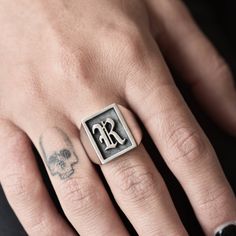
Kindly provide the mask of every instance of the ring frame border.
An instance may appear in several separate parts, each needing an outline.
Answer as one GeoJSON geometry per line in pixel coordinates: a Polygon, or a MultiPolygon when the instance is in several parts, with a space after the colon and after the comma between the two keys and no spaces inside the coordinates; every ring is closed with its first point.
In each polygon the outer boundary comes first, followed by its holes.
{"type": "Polygon", "coordinates": [[[82,120],[82,122],[81,122],[90,141],[100,161],[102,165],[107,163],[119,157],[137,147],[137,144],[126,122],[121,112],[116,103],[114,103],[104,108],[98,112],[82,120]],[[132,145],[125,149],[113,155],[106,159],[103,158],[103,156],[100,151],[86,123],[89,120],[101,114],[112,108],[115,110],[115,111],[130,141],[132,145]]]}

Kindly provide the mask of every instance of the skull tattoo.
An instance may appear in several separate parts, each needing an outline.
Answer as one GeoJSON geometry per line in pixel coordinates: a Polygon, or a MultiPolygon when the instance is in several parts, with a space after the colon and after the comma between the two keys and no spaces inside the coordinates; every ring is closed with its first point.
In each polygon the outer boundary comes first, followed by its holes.
{"type": "Polygon", "coordinates": [[[39,142],[42,152],[43,156],[49,170],[53,176],[58,175],[62,179],[66,179],[70,177],[74,172],[74,165],[78,162],[78,158],[74,150],[73,144],[72,143],[67,135],[64,131],[59,128],[55,127],[48,130],[42,135],[41,134],[39,142]]]}
{"type": "Polygon", "coordinates": [[[77,159],[73,152],[72,154],[71,151],[67,149],[63,149],[59,151],[57,151],[48,157],[47,158],[47,163],[52,175],[54,175],[58,174],[61,178],[61,179],[65,179],[72,175],[74,171],[73,166],[76,162],[77,164],[77,159]]]}

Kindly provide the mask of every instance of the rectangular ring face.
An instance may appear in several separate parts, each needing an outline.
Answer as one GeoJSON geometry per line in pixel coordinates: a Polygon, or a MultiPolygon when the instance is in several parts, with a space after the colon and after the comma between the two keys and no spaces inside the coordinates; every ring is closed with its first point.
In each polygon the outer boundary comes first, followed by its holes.
{"type": "Polygon", "coordinates": [[[137,146],[135,141],[117,105],[116,104],[112,104],[101,111],[90,117],[82,121],[82,124],[94,148],[96,153],[102,164],[104,164],[125,153],[137,146]]]}

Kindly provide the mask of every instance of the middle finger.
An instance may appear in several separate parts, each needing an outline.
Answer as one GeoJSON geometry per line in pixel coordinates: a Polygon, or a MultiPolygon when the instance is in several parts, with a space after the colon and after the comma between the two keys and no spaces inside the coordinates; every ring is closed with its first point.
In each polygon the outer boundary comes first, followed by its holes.
{"type": "Polygon", "coordinates": [[[148,154],[142,144],[136,149],[113,161],[112,162],[102,166],[102,170],[109,184],[117,202],[126,215],[134,226],[139,235],[187,235],[187,234],[177,214],[163,179],[162,178],[152,162],[148,154]]]}
{"type": "MultiPolygon", "coordinates": [[[[143,145],[139,146],[124,154],[120,157],[106,164],[101,166],[102,171],[118,204],[135,228],[139,235],[186,235],[186,232],[176,212],[165,184],[163,180],[152,162],[143,145]]],[[[132,119],[132,115],[120,106],[115,106],[111,105],[100,112],[82,121],[81,139],[91,159],[97,162],[91,150],[92,145],[87,144],[91,141],[85,135],[85,131],[92,141],[93,146],[103,162],[110,160],[120,153],[124,153],[128,148],[130,149],[129,143],[132,139],[125,134],[125,126],[122,122],[123,119],[118,117],[119,112],[118,107],[131,131],[138,145],[141,138],[139,134],[136,122],[132,119]]],[[[93,106],[95,110],[96,112],[96,106],[93,106]]]]}

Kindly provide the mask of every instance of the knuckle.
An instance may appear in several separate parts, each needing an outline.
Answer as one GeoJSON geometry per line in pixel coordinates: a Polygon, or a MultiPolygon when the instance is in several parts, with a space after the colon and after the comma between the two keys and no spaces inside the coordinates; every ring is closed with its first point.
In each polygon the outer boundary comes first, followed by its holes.
{"type": "Polygon", "coordinates": [[[43,98],[42,90],[41,89],[41,85],[38,78],[38,75],[37,75],[30,72],[27,75],[26,74],[22,80],[22,83],[18,89],[22,91],[21,97],[20,95],[16,101],[14,98],[12,106],[13,105],[18,109],[22,108],[21,107],[20,105],[16,106],[16,102],[17,104],[21,104],[26,108],[24,109],[28,109],[34,105],[39,104],[40,100],[41,102],[43,98]]]}
{"type": "Polygon", "coordinates": [[[4,189],[6,193],[8,196],[9,197],[14,200],[20,200],[18,201],[24,200],[24,201],[28,200],[29,201],[32,195],[30,194],[34,191],[36,191],[35,184],[32,184],[32,182],[30,182],[28,178],[19,174],[14,174],[6,176],[2,179],[4,189]]]}
{"type": "MultiPolygon", "coordinates": [[[[41,199],[44,195],[44,190],[40,180],[35,179],[32,181],[27,177],[17,173],[18,174],[12,174],[4,177],[1,181],[5,192],[7,197],[14,208],[20,210],[22,214],[27,214],[32,211],[32,206],[35,210],[36,204],[35,199],[41,199]]],[[[38,212],[38,215],[32,215],[32,217],[29,217],[24,221],[27,231],[31,233],[36,235],[40,232],[45,234],[43,235],[53,235],[53,226],[49,225],[44,213],[45,212],[38,212]]]]}
{"type": "Polygon", "coordinates": [[[5,149],[8,149],[9,146],[11,150],[12,148],[10,147],[14,147],[14,150],[16,150],[15,148],[21,147],[24,146],[29,143],[28,139],[27,139],[25,134],[21,131],[16,128],[9,122],[4,120],[4,121],[0,119],[0,139],[5,141],[4,142],[5,149]]]}
{"type": "Polygon", "coordinates": [[[113,23],[112,26],[105,30],[105,34],[103,33],[101,37],[102,40],[106,42],[106,48],[111,52],[118,52],[118,55],[124,58],[124,55],[131,62],[141,64],[140,62],[144,63],[143,62],[144,55],[145,51],[145,45],[143,41],[143,37],[140,31],[138,26],[133,22],[128,22],[130,23],[121,24],[113,23]]]}
{"type": "Polygon", "coordinates": [[[198,130],[190,127],[185,127],[181,127],[176,129],[176,127],[170,134],[168,140],[167,140],[170,146],[171,150],[175,153],[174,157],[171,161],[171,162],[179,160],[187,160],[193,162],[197,161],[198,160],[203,156],[202,153],[206,153],[207,151],[207,145],[202,136],[198,130]]]}
{"type": "Polygon", "coordinates": [[[26,227],[27,231],[29,234],[30,235],[38,235],[53,236],[57,235],[58,236],[71,235],[73,234],[68,234],[68,232],[65,232],[64,226],[57,221],[57,220],[51,218],[47,218],[49,217],[43,213],[41,214],[40,214],[36,217],[28,217],[28,221],[24,224],[26,227]]]}
{"type": "Polygon", "coordinates": [[[40,214],[36,217],[29,217],[25,223],[25,224],[27,227],[26,228],[30,235],[43,235],[52,236],[56,235],[60,236],[61,235],[65,235],[64,232],[65,234],[63,227],[60,226],[62,225],[55,224],[53,219],[48,219],[48,217],[44,215],[44,213],[40,214]]]}
{"type": "MultiPolygon", "coordinates": [[[[225,80],[233,78],[232,77],[232,75],[228,65],[222,57],[218,55],[215,55],[214,58],[216,59],[210,60],[213,62],[212,65],[213,68],[212,68],[215,73],[216,78],[219,79],[225,80]]],[[[231,79],[230,81],[232,82],[231,79]]]]}
{"type": "Polygon", "coordinates": [[[128,166],[130,167],[122,168],[115,173],[115,179],[117,180],[116,184],[121,194],[136,202],[143,201],[147,199],[151,196],[154,191],[155,187],[155,183],[153,174],[148,170],[142,166],[128,166]]]}
{"type": "Polygon", "coordinates": [[[97,205],[100,200],[100,196],[96,186],[94,186],[93,182],[89,180],[80,179],[76,178],[72,178],[68,180],[64,182],[65,183],[61,186],[62,200],[64,205],[66,209],[70,214],[81,215],[81,214],[88,213],[95,210],[97,205]]]}
{"type": "MultiPolygon", "coordinates": [[[[91,73],[92,69],[94,65],[94,55],[92,56],[89,50],[84,46],[83,47],[79,47],[76,51],[71,52],[64,49],[62,49],[63,51],[62,56],[58,58],[60,66],[59,71],[60,69],[61,76],[63,79],[67,79],[67,81],[70,81],[69,85],[75,86],[72,82],[73,80],[75,81],[79,80],[84,86],[84,84],[86,85],[89,81],[90,83],[91,73]]],[[[65,84],[65,86],[69,86],[67,85],[65,84]]]]}
{"type": "Polygon", "coordinates": [[[121,42],[124,48],[124,51],[126,55],[130,59],[134,61],[136,63],[140,61],[143,62],[142,58],[143,58],[142,56],[144,49],[143,43],[138,34],[139,33],[134,32],[130,31],[132,32],[126,33],[124,36],[122,33],[121,38],[121,42]]]}
{"type": "Polygon", "coordinates": [[[29,152],[28,147],[30,144],[28,139],[23,135],[19,133],[15,133],[14,137],[9,137],[6,139],[4,149],[1,150],[0,155],[2,156],[4,163],[6,167],[13,168],[12,165],[13,163],[23,170],[25,160],[28,158],[29,158],[29,152]],[[21,156],[19,158],[19,154],[20,152],[21,156]]]}
{"type": "Polygon", "coordinates": [[[216,187],[218,188],[208,188],[203,194],[199,196],[198,204],[199,210],[203,212],[209,216],[212,216],[213,213],[215,217],[217,216],[221,216],[221,213],[224,208],[228,205],[228,199],[230,199],[230,195],[229,190],[225,187],[220,187],[222,188],[216,187]]]}
{"type": "Polygon", "coordinates": [[[125,55],[126,58],[130,68],[132,69],[133,67],[133,70],[143,72],[143,74],[149,70],[149,64],[144,62],[148,59],[146,55],[146,48],[142,39],[137,35],[133,35],[130,33],[126,35],[122,40],[123,45],[121,45],[121,47],[123,50],[123,56],[125,55]]]}
{"type": "Polygon", "coordinates": [[[45,219],[41,218],[42,217],[34,218],[30,218],[30,216],[27,223],[28,227],[28,231],[32,234],[38,234],[39,232],[42,233],[42,232],[46,235],[53,235],[51,230],[49,229],[48,224],[45,219]]]}

